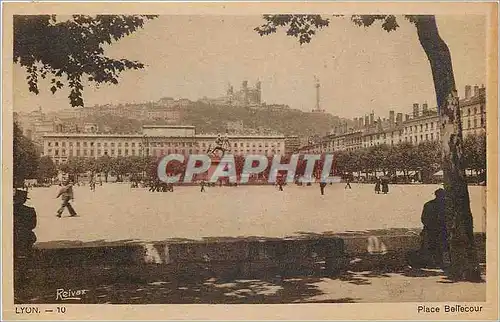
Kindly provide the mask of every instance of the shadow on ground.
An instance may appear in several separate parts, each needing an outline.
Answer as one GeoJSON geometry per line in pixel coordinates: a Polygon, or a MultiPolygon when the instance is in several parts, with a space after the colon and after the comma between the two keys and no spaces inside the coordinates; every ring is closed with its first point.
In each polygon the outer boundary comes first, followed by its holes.
{"type": "Polygon", "coordinates": [[[416,278],[441,277],[440,281],[446,282],[445,273],[437,269],[405,269],[398,272],[388,272],[383,270],[359,272],[348,271],[333,277],[319,275],[286,277],[277,275],[243,279],[226,277],[226,278],[215,277],[206,272],[192,271],[183,275],[174,275],[159,267],[136,268],[134,272],[119,267],[87,268],[59,268],[41,273],[36,271],[30,272],[30,282],[23,288],[17,288],[16,303],[50,303],[107,304],[272,304],[295,303],[355,303],[363,301],[364,286],[371,285],[374,279],[386,279],[388,284],[393,277],[412,277],[416,278]],[[325,294],[319,285],[333,281],[360,286],[356,297],[335,297],[335,294],[325,294]],[[88,290],[79,300],[64,300],[56,299],[57,289],[71,290],[88,290]]]}

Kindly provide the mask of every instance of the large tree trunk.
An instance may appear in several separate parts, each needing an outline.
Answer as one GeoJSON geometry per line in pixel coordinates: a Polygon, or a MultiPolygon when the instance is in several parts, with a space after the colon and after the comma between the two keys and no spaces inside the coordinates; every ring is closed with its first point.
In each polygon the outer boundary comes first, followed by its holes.
{"type": "Polygon", "coordinates": [[[445,213],[447,225],[448,241],[451,262],[450,275],[451,279],[459,279],[476,280],[480,279],[480,273],[473,235],[473,223],[468,190],[463,163],[463,148],[462,127],[458,99],[453,72],[450,52],[446,44],[440,37],[434,16],[418,16],[415,23],[417,28],[419,40],[430,62],[437,100],[442,148],[442,161],[444,181],[444,188],[446,192],[445,205],[445,213]]]}

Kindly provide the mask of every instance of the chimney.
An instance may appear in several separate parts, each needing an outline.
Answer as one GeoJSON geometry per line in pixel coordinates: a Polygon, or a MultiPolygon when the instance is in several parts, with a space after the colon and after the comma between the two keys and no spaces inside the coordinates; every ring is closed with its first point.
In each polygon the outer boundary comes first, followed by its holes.
{"type": "Polygon", "coordinates": [[[396,120],[396,125],[401,125],[403,121],[403,114],[401,113],[397,113],[396,120]]]}
{"type": "Polygon", "coordinates": [[[365,128],[369,127],[369,123],[370,125],[369,120],[369,116],[365,115],[365,123],[364,124],[365,128]]]}
{"type": "Polygon", "coordinates": [[[419,105],[418,103],[414,103],[413,106],[413,116],[414,118],[419,116],[419,105]]]}
{"type": "Polygon", "coordinates": [[[410,115],[406,114],[405,115],[405,121],[409,121],[410,119],[410,115]]]}
{"type": "Polygon", "coordinates": [[[474,96],[477,96],[479,93],[479,86],[475,85],[474,88],[474,96]]]}
{"type": "Polygon", "coordinates": [[[374,124],[374,113],[372,113],[374,112],[370,113],[370,126],[373,126],[374,124]]]}
{"type": "Polygon", "coordinates": [[[425,103],[422,105],[422,113],[423,115],[427,115],[428,113],[428,105],[429,104],[425,103]]]}
{"type": "Polygon", "coordinates": [[[389,126],[392,127],[394,126],[395,120],[395,113],[392,109],[390,112],[389,110],[389,126]]]}
{"type": "Polygon", "coordinates": [[[469,99],[471,96],[471,87],[470,85],[466,85],[465,88],[465,99],[469,99]]]}

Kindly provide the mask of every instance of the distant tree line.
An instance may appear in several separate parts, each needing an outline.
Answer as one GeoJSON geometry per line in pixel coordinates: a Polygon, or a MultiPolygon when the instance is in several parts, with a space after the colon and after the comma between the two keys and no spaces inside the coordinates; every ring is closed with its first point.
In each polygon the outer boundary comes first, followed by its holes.
{"type": "MultiPolygon", "coordinates": [[[[340,151],[336,153],[336,166],[338,171],[344,175],[353,176],[376,177],[376,173],[395,178],[397,175],[401,181],[408,181],[415,177],[424,182],[432,181],[432,175],[441,169],[441,148],[440,143],[433,141],[428,141],[415,145],[406,142],[391,146],[384,144],[361,149],[353,151],[340,151]]],[[[484,133],[477,135],[470,135],[464,138],[464,156],[463,160],[465,168],[477,177],[485,179],[486,165],[486,135],[484,133]]]]}

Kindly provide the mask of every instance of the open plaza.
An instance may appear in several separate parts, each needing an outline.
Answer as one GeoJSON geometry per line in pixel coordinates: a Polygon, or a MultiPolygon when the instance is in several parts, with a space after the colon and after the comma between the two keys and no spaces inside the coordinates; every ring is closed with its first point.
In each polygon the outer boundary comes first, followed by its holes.
{"type": "MultiPolygon", "coordinates": [[[[434,192],[440,185],[391,185],[389,194],[375,194],[373,184],[351,184],[352,189],[344,189],[344,183],[336,183],[326,186],[325,195],[320,194],[319,185],[306,186],[286,185],[283,192],[272,186],[208,187],[203,194],[198,186],[176,186],[173,192],[151,192],[144,188],[130,188],[130,184],[104,183],[93,191],[87,186],[74,186],[75,200],[73,205],[79,216],[70,218],[67,209],[62,218],[55,217],[61,201],[56,198],[59,186],[30,189],[28,205],[35,207],[38,220],[36,230],[37,242],[74,241],[90,242],[101,241],[159,241],[173,239],[198,239],[214,237],[283,237],[304,234],[335,233],[381,229],[408,228],[421,228],[421,214],[424,203],[434,198],[434,192]]],[[[485,206],[486,190],[484,186],[469,186],[469,190],[475,231],[485,232],[485,206]]]]}

